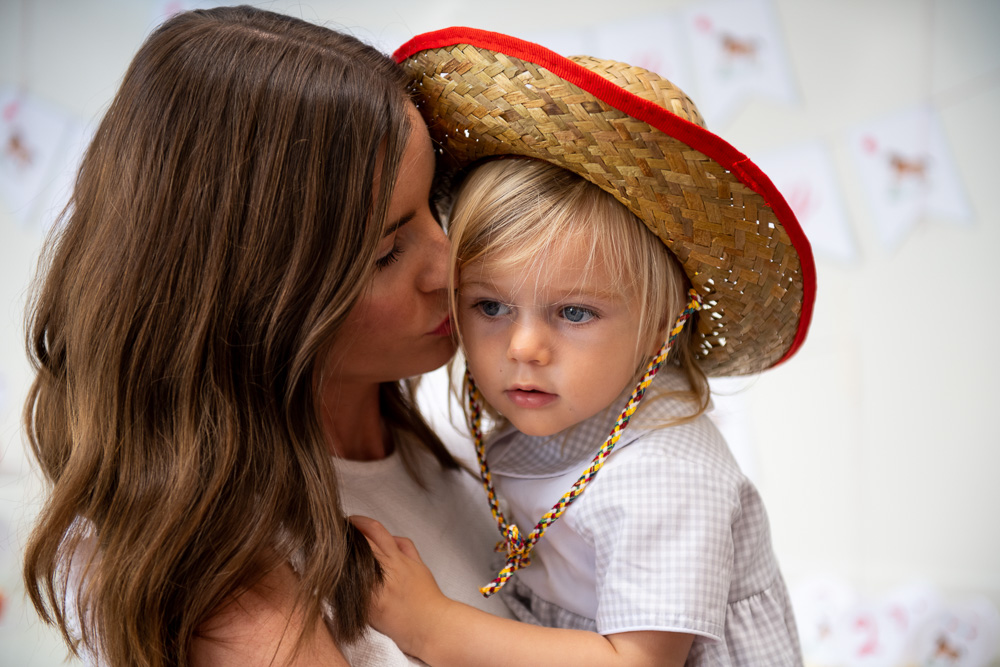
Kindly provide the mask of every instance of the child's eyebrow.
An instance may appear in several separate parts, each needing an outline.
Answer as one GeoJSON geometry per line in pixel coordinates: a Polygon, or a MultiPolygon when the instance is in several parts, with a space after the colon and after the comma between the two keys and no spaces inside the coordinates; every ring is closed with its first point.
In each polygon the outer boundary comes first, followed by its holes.
{"type": "Polygon", "coordinates": [[[612,299],[622,298],[623,294],[620,290],[609,288],[602,288],[586,286],[582,288],[578,287],[562,290],[556,290],[555,293],[558,297],[557,301],[561,301],[581,297],[587,298],[612,299]]]}
{"type": "MultiPolygon", "coordinates": [[[[550,305],[579,298],[590,298],[608,300],[616,300],[624,297],[625,293],[621,290],[609,287],[605,288],[590,285],[576,286],[563,289],[550,288],[546,296],[553,298],[550,305]]],[[[459,289],[467,289],[484,288],[494,292],[501,291],[498,285],[493,281],[485,279],[460,279],[459,284],[459,289]]]]}

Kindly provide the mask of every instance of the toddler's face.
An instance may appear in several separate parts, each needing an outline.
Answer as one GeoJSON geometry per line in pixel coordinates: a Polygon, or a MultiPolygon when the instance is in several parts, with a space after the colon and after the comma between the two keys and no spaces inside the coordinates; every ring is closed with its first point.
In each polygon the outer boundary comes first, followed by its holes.
{"type": "Polygon", "coordinates": [[[458,316],[469,367],[483,396],[490,405],[526,434],[540,436],[553,435],[600,412],[614,402],[631,383],[638,365],[655,350],[638,349],[637,341],[640,319],[638,298],[623,294],[601,260],[586,268],[590,247],[580,240],[570,240],[546,253],[529,267],[504,263],[501,257],[475,261],[462,269],[459,283],[458,316]]]}

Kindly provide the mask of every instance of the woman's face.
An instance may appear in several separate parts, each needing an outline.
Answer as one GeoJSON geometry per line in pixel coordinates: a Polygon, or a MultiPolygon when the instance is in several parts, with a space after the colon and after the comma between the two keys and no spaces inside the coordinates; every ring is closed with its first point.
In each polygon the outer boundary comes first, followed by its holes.
{"type": "Polygon", "coordinates": [[[374,276],[371,283],[354,306],[330,347],[324,366],[325,379],[342,385],[379,383],[418,375],[439,367],[450,359],[455,350],[448,313],[447,284],[448,240],[430,208],[429,200],[435,160],[428,131],[416,108],[411,104],[408,110],[412,127],[388,209],[386,232],[379,245],[374,276]]]}

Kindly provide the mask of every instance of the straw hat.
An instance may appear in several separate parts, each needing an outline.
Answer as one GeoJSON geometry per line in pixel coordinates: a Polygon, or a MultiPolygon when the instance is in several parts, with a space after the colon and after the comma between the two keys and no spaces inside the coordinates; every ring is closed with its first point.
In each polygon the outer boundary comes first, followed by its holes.
{"type": "Polygon", "coordinates": [[[767,177],[745,156],[706,128],[694,104],[680,89],[651,71],[622,63],[583,56],[567,58],[535,44],[500,34],[468,28],[450,28],[417,36],[395,51],[394,57],[409,74],[423,115],[440,150],[439,167],[452,173],[486,157],[513,155],[545,160],[575,172],[613,195],[647,225],[675,255],[705,302],[698,324],[700,365],[708,375],[739,375],[761,371],[788,359],[803,343],[811,317],[815,291],[815,270],[810,246],[788,204],[767,177]]]}

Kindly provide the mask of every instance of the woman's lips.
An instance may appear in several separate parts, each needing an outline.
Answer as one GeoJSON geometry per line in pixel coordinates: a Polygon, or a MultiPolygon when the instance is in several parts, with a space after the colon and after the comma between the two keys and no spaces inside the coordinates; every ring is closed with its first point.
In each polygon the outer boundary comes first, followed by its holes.
{"type": "Polygon", "coordinates": [[[450,317],[446,317],[431,333],[431,335],[442,336],[450,336],[453,330],[451,321],[450,317]]]}
{"type": "Polygon", "coordinates": [[[557,399],[558,395],[537,390],[525,389],[511,389],[503,391],[507,397],[515,406],[528,409],[545,407],[557,399]]]}

